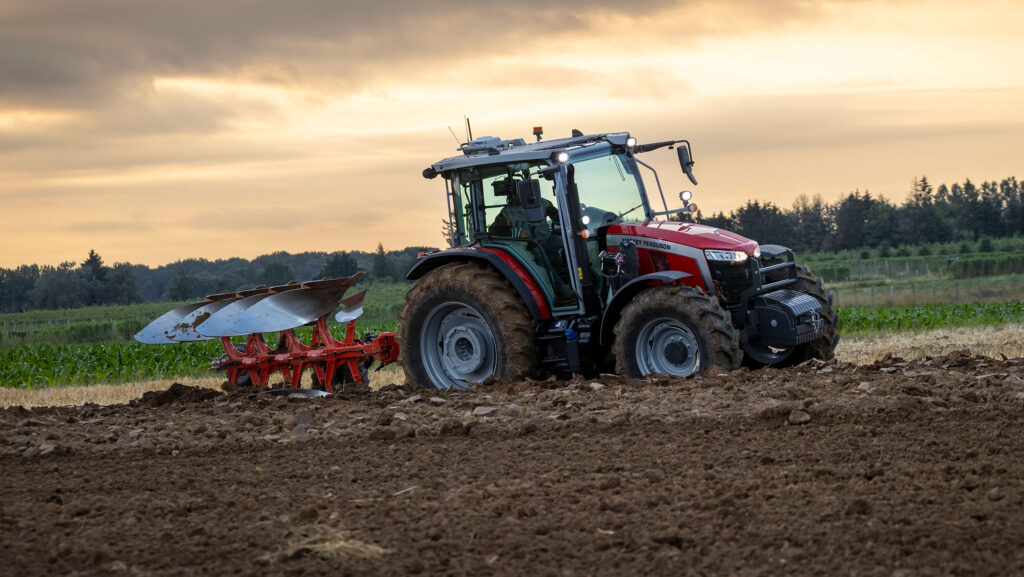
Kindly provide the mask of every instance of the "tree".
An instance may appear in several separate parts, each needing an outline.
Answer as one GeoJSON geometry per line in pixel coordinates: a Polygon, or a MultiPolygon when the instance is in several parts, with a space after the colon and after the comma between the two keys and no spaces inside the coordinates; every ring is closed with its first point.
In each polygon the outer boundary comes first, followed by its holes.
{"type": "Polygon", "coordinates": [[[913,181],[913,188],[904,204],[896,212],[897,239],[902,243],[915,244],[930,242],[941,242],[949,239],[949,232],[933,200],[933,190],[926,177],[922,177],[913,181]]]}
{"type": "Polygon", "coordinates": [[[0,269],[0,312],[20,312],[32,309],[31,292],[40,275],[40,267],[36,265],[22,265],[15,269],[0,269]]]}
{"type": "Polygon", "coordinates": [[[192,277],[187,273],[183,264],[179,264],[178,269],[175,275],[168,286],[166,294],[167,299],[173,301],[183,301],[192,299],[195,295],[195,290],[192,277]]]}
{"type": "Polygon", "coordinates": [[[263,275],[264,283],[268,286],[274,286],[283,285],[295,279],[295,274],[292,268],[287,264],[279,262],[271,262],[264,268],[263,275]]]}
{"type": "Polygon", "coordinates": [[[790,220],[775,204],[768,202],[762,204],[755,200],[749,201],[731,214],[731,219],[735,224],[738,233],[762,244],[780,244],[785,245],[792,241],[789,237],[791,226],[790,220]]]}
{"type": "Polygon", "coordinates": [[[393,278],[393,274],[391,264],[386,253],[385,252],[382,243],[378,242],[378,247],[373,259],[372,274],[374,278],[380,280],[393,278]]]}
{"type": "Polygon", "coordinates": [[[867,246],[874,247],[884,242],[893,244],[893,223],[894,207],[883,198],[875,199],[866,191],[862,193],[856,191],[851,193],[832,209],[836,229],[835,240],[835,248],[839,250],[854,249],[867,246]]]}
{"type": "Polygon", "coordinates": [[[827,205],[822,200],[820,195],[816,195],[812,200],[805,195],[799,195],[794,203],[790,218],[793,228],[792,248],[802,251],[821,251],[831,246],[833,229],[827,205]]]}
{"type": "Polygon", "coordinates": [[[333,253],[329,256],[318,274],[318,278],[324,278],[328,277],[335,278],[343,278],[351,276],[358,272],[358,265],[356,261],[350,253],[343,251],[333,253]]]}
{"type": "Polygon", "coordinates": [[[452,247],[456,246],[456,241],[452,239],[453,231],[452,222],[448,219],[442,219],[442,227],[441,232],[446,246],[452,247]]]}
{"type": "Polygon", "coordinates": [[[733,228],[735,224],[729,216],[727,216],[722,212],[715,213],[709,217],[705,217],[698,211],[694,216],[694,222],[706,225],[711,227],[725,229],[729,230],[733,228]]]}
{"type": "Polygon", "coordinates": [[[83,261],[79,270],[82,287],[81,292],[84,306],[92,305],[105,304],[103,296],[103,285],[109,269],[104,265],[101,256],[90,248],[87,259],[83,261]]]}
{"type": "Polygon", "coordinates": [[[109,269],[104,264],[100,255],[90,248],[87,259],[83,261],[81,267],[83,271],[85,271],[88,277],[100,281],[104,280],[109,269]]]}
{"type": "Polygon", "coordinates": [[[43,267],[40,276],[35,283],[31,292],[31,299],[33,308],[40,309],[53,309],[76,308],[84,306],[83,291],[84,285],[81,281],[81,277],[76,268],[76,263],[68,261],[62,263],[57,267],[43,267]]]}
{"type": "Polygon", "coordinates": [[[1015,235],[1024,233],[1024,202],[1021,192],[1021,188],[1015,177],[1011,177],[1002,180],[999,185],[1000,191],[1000,195],[1003,207],[1003,220],[1004,224],[1003,231],[1005,235],[1015,235]]]}
{"type": "Polygon", "coordinates": [[[132,267],[129,263],[117,263],[109,272],[101,285],[99,304],[129,304],[141,302],[142,298],[138,289],[132,267]]]}

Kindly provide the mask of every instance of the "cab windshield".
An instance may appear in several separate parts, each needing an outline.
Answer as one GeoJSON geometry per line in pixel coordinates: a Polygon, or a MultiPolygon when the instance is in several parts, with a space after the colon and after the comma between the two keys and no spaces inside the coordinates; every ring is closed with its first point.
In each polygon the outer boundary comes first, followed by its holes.
{"type": "Polygon", "coordinates": [[[589,217],[591,227],[597,227],[615,222],[646,220],[645,197],[635,163],[623,154],[620,155],[606,155],[573,163],[575,168],[574,179],[578,187],[582,216],[589,217]]]}

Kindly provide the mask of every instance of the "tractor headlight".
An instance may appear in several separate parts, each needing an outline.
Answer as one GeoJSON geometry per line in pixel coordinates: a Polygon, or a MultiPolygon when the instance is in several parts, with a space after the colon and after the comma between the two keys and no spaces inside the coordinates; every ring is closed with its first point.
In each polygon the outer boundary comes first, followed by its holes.
{"type": "Polygon", "coordinates": [[[637,143],[637,141],[635,137],[628,137],[626,140],[626,147],[631,148],[635,147],[637,143]]]}
{"type": "Polygon", "coordinates": [[[556,152],[551,155],[552,161],[563,164],[569,160],[569,153],[563,151],[559,151],[561,152],[556,152]]]}
{"type": "Polygon", "coordinates": [[[753,254],[754,258],[760,258],[761,256],[761,251],[759,245],[755,245],[755,247],[753,251],[753,254]]]}
{"type": "Polygon", "coordinates": [[[736,264],[741,264],[747,262],[748,256],[745,252],[741,251],[706,249],[704,252],[707,259],[712,261],[725,262],[736,264]]]}

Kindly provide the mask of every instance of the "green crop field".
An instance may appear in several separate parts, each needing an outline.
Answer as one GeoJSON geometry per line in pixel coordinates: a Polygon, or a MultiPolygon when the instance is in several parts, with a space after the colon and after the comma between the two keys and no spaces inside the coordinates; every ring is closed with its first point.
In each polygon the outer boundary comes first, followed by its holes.
{"type": "MultiPolygon", "coordinates": [[[[209,362],[224,355],[220,340],[162,345],[144,345],[131,340],[131,335],[153,319],[181,303],[164,303],[126,306],[96,307],[64,311],[44,311],[0,315],[0,387],[36,387],[72,384],[114,383],[209,374],[209,362]]],[[[840,330],[844,337],[851,337],[962,326],[999,325],[1024,322],[1024,302],[1013,300],[1006,302],[972,302],[908,306],[840,306],[840,330]]],[[[397,329],[397,316],[411,283],[376,283],[365,287],[368,291],[364,306],[364,314],[356,323],[361,334],[397,329]]],[[[336,337],[343,336],[344,327],[332,322],[330,326],[336,337]]],[[[310,328],[296,330],[301,340],[309,342],[310,328]]],[[[276,334],[266,335],[268,345],[276,345],[276,334]]],[[[972,296],[970,291],[965,291],[965,298],[972,296]]]]}
{"type": "Polygon", "coordinates": [[[840,307],[840,332],[844,337],[871,335],[880,333],[917,332],[941,328],[972,326],[997,326],[1024,321],[1024,302],[1020,301],[1010,302],[948,304],[892,307],[878,307],[862,306],[840,307]]]}
{"type": "MultiPolygon", "coordinates": [[[[31,387],[73,384],[112,383],[208,374],[210,361],[224,355],[220,340],[160,345],[146,345],[130,340],[135,333],[160,315],[184,303],[158,303],[122,306],[91,307],[71,310],[41,311],[0,315],[0,387],[31,387]]],[[[356,288],[367,290],[363,316],[357,320],[359,335],[397,329],[397,314],[404,303],[404,295],[412,283],[374,283],[356,288]]],[[[344,337],[344,326],[331,320],[328,324],[336,338],[344,337]]],[[[295,333],[305,342],[310,342],[311,328],[299,328],[295,333]]],[[[269,346],[275,346],[277,337],[276,333],[264,336],[269,346]]]]}

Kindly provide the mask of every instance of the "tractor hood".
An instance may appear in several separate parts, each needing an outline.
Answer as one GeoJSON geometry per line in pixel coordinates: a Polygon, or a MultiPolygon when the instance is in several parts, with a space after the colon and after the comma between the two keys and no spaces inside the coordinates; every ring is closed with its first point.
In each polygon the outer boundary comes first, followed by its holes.
{"type": "Polygon", "coordinates": [[[634,240],[640,248],[659,250],[668,250],[669,245],[663,248],[657,246],[658,240],[703,250],[709,249],[743,251],[749,256],[753,256],[758,243],[737,234],[724,230],[699,224],[669,221],[648,221],[640,223],[627,223],[611,225],[607,231],[610,244],[616,244],[628,238],[634,240]]]}

